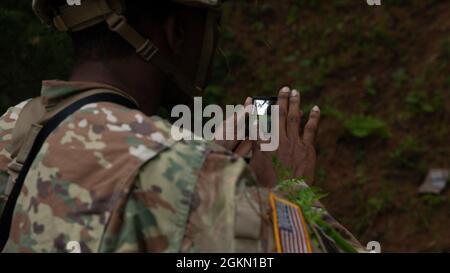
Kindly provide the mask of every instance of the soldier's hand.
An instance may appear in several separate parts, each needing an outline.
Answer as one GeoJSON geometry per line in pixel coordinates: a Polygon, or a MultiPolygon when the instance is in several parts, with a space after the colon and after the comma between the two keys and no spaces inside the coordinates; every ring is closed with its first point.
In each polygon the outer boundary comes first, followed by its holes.
{"type": "Polygon", "coordinates": [[[300,93],[295,90],[291,90],[287,87],[280,90],[278,97],[278,102],[280,114],[279,128],[280,132],[279,136],[280,138],[279,148],[273,152],[261,152],[259,143],[255,142],[252,145],[252,159],[250,165],[254,171],[260,184],[266,187],[274,187],[277,183],[277,173],[273,161],[273,156],[275,156],[279,162],[283,164],[285,168],[292,171],[291,178],[302,177],[311,185],[314,180],[316,160],[316,151],[314,146],[314,142],[320,119],[320,111],[319,107],[315,106],[310,113],[308,121],[303,131],[301,125],[302,113],[300,109],[301,101],[300,93]]]}
{"type": "MultiPolygon", "coordinates": [[[[216,140],[216,143],[237,154],[241,156],[245,156],[251,149],[253,143],[248,140],[238,140],[237,131],[238,133],[238,124],[243,123],[245,124],[245,119],[249,111],[240,111],[232,116],[226,119],[216,131],[215,133],[216,139],[222,139],[220,140],[216,140]],[[234,127],[234,135],[232,140],[225,140],[226,136],[227,126],[229,129],[229,125],[230,126],[234,127]]],[[[244,104],[244,108],[247,108],[247,110],[251,110],[252,98],[248,97],[244,104]]]]}

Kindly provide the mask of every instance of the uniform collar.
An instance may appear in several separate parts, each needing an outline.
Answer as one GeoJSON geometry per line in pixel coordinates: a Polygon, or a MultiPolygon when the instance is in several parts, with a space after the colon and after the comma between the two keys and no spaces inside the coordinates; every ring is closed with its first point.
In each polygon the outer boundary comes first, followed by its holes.
{"type": "Polygon", "coordinates": [[[137,104],[137,102],[130,96],[123,91],[115,87],[106,84],[91,82],[68,81],[54,80],[47,80],[42,82],[41,96],[43,100],[44,105],[48,106],[55,105],[68,97],[82,92],[91,90],[95,89],[99,89],[112,90],[120,93],[124,96],[128,98],[137,104]]]}

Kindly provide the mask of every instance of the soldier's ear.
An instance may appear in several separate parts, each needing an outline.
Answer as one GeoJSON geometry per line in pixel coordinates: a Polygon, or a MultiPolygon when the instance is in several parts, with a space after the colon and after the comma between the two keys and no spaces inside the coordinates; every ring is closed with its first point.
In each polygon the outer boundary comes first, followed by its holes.
{"type": "Polygon", "coordinates": [[[170,49],[173,53],[175,55],[180,54],[182,51],[182,47],[184,43],[186,32],[183,25],[179,22],[182,22],[178,18],[177,14],[171,14],[166,21],[165,25],[165,29],[167,41],[170,49]]]}

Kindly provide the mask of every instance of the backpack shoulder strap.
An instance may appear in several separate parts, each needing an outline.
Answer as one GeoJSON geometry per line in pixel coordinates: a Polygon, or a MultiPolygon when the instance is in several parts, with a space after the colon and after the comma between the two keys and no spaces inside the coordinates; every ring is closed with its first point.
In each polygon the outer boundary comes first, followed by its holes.
{"type": "Polygon", "coordinates": [[[0,219],[0,252],[2,251],[8,239],[14,208],[19,195],[27,173],[34,159],[48,136],[66,118],[87,104],[99,102],[110,102],[119,104],[132,109],[138,109],[137,105],[134,100],[118,91],[103,89],[96,89],[94,90],[86,91],[68,98],[55,105],[48,106],[43,103],[42,98],[36,98],[30,101],[24,108],[20,114],[13,134],[11,154],[12,160],[8,167],[9,178],[4,195],[6,196],[6,204],[0,219]]]}
{"type": "Polygon", "coordinates": [[[55,104],[49,104],[43,101],[43,97],[38,97],[33,99],[25,105],[20,114],[15,126],[11,142],[12,144],[10,150],[12,160],[8,167],[9,178],[4,195],[8,197],[14,185],[14,182],[20,172],[23,165],[29,153],[39,128],[46,124],[46,122],[62,111],[70,105],[85,98],[98,94],[114,94],[122,97],[127,100],[131,100],[134,104],[138,105],[131,97],[121,92],[110,89],[92,89],[71,96],[59,101],[55,104]]]}

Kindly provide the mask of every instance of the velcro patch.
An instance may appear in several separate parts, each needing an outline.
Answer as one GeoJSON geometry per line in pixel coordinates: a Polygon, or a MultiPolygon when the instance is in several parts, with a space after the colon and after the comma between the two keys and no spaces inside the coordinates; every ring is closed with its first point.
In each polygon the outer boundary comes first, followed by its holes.
{"type": "Polygon", "coordinates": [[[278,254],[279,253],[311,253],[312,251],[309,235],[305,220],[303,214],[302,209],[297,205],[284,199],[278,197],[272,193],[270,195],[270,202],[273,216],[274,234],[278,254]]]}

